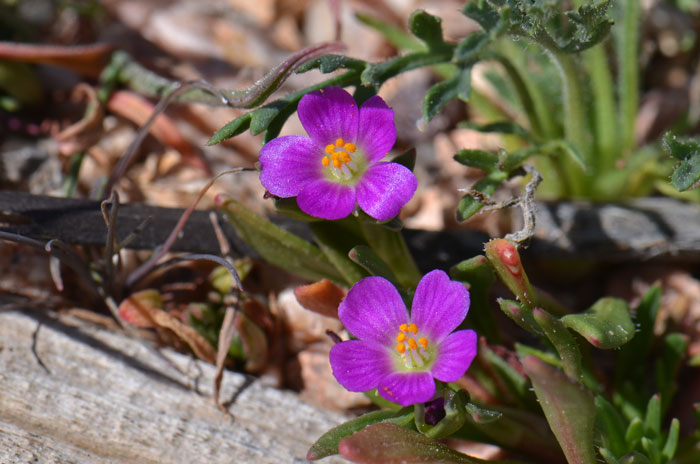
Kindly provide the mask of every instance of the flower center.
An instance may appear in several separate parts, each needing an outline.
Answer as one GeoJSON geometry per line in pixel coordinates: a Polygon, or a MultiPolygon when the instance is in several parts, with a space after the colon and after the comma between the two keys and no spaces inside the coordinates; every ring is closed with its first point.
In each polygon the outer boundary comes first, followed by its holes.
{"type": "Polygon", "coordinates": [[[351,169],[350,163],[352,162],[352,155],[356,150],[356,146],[350,142],[346,143],[343,138],[338,138],[334,144],[330,144],[325,147],[325,151],[328,155],[323,157],[321,162],[324,167],[328,167],[331,165],[337,169],[342,169],[344,165],[348,165],[351,169]]]}
{"type": "Polygon", "coordinates": [[[401,324],[396,339],[398,343],[395,348],[403,361],[406,368],[412,369],[421,368],[430,362],[430,354],[428,350],[429,343],[427,338],[423,337],[415,338],[419,331],[415,323],[409,324],[401,324]]]}

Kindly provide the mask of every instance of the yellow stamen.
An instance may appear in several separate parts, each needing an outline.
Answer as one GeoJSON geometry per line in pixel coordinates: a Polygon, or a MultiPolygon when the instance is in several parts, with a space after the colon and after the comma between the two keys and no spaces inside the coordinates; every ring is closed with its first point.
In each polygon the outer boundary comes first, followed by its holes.
{"type": "Polygon", "coordinates": [[[348,153],[344,152],[343,151],[340,155],[340,159],[345,163],[349,163],[352,159],[350,155],[348,153]]]}
{"type": "Polygon", "coordinates": [[[324,167],[328,167],[330,164],[330,160],[327,155],[322,158],[322,164],[324,167]]]}
{"type": "Polygon", "coordinates": [[[408,331],[414,334],[416,334],[418,330],[416,324],[412,323],[408,326],[407,331],[408,331]]]}
{"type": "Polygon", "coordinates": [[[425,349],[426,347],[427,349],[428,341],[426,338],[422,337],[418,339],[418,343],[425,349]]]}
{"type": "Polygon", "coordinates": [[[342,138],[338,138],[336,141],[336,146],[338,147],[342,147],[345,143],[344,139],[342,138]]]}
{"type": "Polygon", "coordinates": [[[396,349],[399,354],[403,354],[405,352],[406,348],[404,344],[402,343],[396,345],[396,349]]]}
{"type": "Polygon", "coordinates": [[[417,350],[417,344],[415,340],[415,339],[412,338],[408,340],[408,343],[409,347],[413,350],[417,350]]]}
{"type": "Polygon", "coordinates": [[[350,153],[354,153],[356,150],[356,146],[352,143],[349,142],[344,145],[344,149],[348,152],[350,153]]]}
{"type": "Polygon", "coordinates": [[[333,153],[335,146],[332,144],[330,144],[325,147],[325,151],[328,155],[329,154],[333,153]]]}
{"type": "Polygon", "coordinates": [[[404,342],[406,339],[406,334],[403,332],[398,332],[400,333],[396,336],[396,340],[399,342],[404,342]]]}
{"type": "Polygon", "coordinates": [[[333,160],[333,166],[338,169],[341,168],[343,163],[339,159],[335,158],[333,160]]]}
{"type": "Polygon", "coordinates": [[[402,324],[401,324],[399,328],[402,331],[407,331],[408,329],[408,324],[404,324],[406,323],[402,324]]]}

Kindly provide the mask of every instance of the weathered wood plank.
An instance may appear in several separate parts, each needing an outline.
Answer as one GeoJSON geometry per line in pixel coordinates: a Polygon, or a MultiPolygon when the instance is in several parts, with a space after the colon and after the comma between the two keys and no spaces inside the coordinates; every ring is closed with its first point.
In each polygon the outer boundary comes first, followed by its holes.
{"type": "MultiPolygon", "coordinates": [[[[264,386],[258,381],[233,372],[225,372],[222,391],[230,416],[214,407],[211,397],[213,366],[167,350],[167,357],[189,375],[185,376],[133,339],[65,317],[57,317],[34,310],[0,311],[0,463],[42,462],[111,463],[283,463],[305,462],[305,451],[318,436],[344,419],[341,415],[321,410],[300,401],[295,394],[264,386]]],[[[346,462],[338,457],[323,462],[346,462]]]]}

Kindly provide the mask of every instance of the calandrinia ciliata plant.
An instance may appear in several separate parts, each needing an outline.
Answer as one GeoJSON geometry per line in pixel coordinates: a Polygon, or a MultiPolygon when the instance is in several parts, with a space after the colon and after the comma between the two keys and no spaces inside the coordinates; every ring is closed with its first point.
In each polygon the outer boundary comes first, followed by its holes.
{"type": "Polygon", "coordinates": [[[381,221],[386,221],[396,216],[404,204],[410,200],[417,187],[417,181],[411,170],[397,163],[381,162],[394,146],[396,135],[393,110],[378,96],[371,97],[359,108],[350,94],[341,88],[333,86],[306,94],[299,103],[298,115],[309,136],[286,136],[273,139],[264,146],[260,153],[261,175],[260,180],[269,193],[282,198],[295,197],[301,210],[312,216],[331,220],[342,219],[351,214],[357,205],[371,217],[381,221]]]}
{"type": "Polygon", "coordinates": [[[350,391],[363,392],[376,389],[379,394],[387,400],[406,406],[430,401],[435,393],[435,379],[444,382],[454,382],[462,377],[476,355],[478,338],[473,330],[452,331],[460,325],[466,316],[469,305],[469,293],[462,283],[451,281],[443,271],[435,270],[425,275],[417,285],[410,316],[398,292],[390,282],[381,277],[367,277],[355,284],[338,308],[338,315],[344,326],[359,339],[345,341],[335,345],[330,352],[330,361],[334,375],[340,384],[350,391]]]}
{"type": "MultiPolygon", "coordinates": [[[[611,1],[573,2],[580,8],[562,13],[561,2],[550,0],[475,0],[466,3],[462,11],[484,29],[451,44],[443,38],[439,19],[421,10],[413,14],[408,27],[416,39],[401,37],[401,46],[412,51],[378,64],[339,55],[325,55],[301,66],[296,72],[317,68],[334,76],[241,116],[216,133],[211,143],[248,131],[264,134],[260,159],[262,184],[272,196],[278,211],[308,223],[315,245],[255,215],[231,199],[221,206],[240,233],[269,262],[311,280],[327,279],[349,290],[337,313],[352,337],[333,346],[329,360],[338,382],[351,391],[362,391],[382,407],[339,426],[322,436],[309,451],[309,460],[339,453],[357,462],[481,462],[444,446],[438,439],[457,438],[496,445],[512,453],[510,463],[629,464],[695,463],[700,459],[691,437],[682,444],[679,420],[667,420],[676,389],[675,382],[688,342],[678,334],[653,335],[661,291],[654,287],[633,310],[621,299],[603,298],[577,315],[532,286],[514,244],[500,238],[486,243],[485,254],[471,257],[450,268],[449,275],[437,270],[422,276],[403,240],[396,215],[415,192],[416,179],[411,172],[416,152],[403,153],[384,163],[396,139],[392,110],[376,94],[386,80],[411,69],[434,65],[444,79],[428,91],[422,109],[427,122],[452,99],[484,101],[481,94],[471,92],[471,70],[478,61],[501,62],[526,115],[526,125],[504,120],[476,128],[486,131],[500,131],[519,138],[513,149],[495,154],[466,148],[455,155],[458,162],[484,170],[485,176],[473,188],[489,195],[505,180],[522,172],[523,163],[534,156],[551,164],[543,170],[551,182],[561,181],[561,195],[603,198],[623,191],[616,155],[632,167],[635,149],[630,130],[636,108],[634,25],[640,14],[632,0],[619,1],[627,25],[618,44],[622,49],[619,102],[604,85],[610,73],[600,46],[613,24],[608,15],[611,1]],[[553,65],[557,81],[545,83],[563,98],[549,99],[523,62],[533,43],[553,65]],[[495,306],[529,335],[528,344],[508,343],[492,317],[495,306]],[[277,137],[286,119],[297,110],[308,136],[277,137]],[[490,301],[489,289],[498,277],[516,298],[490,301]],[[595,362],[605,356],[615,369],[604,369],[595,362]],[[341,88],[354,87],[352,95],[341,88]]],[[[463,220],[480,210],[480,198],[467,195],[459,205],[458,217],[463,220]]]]}

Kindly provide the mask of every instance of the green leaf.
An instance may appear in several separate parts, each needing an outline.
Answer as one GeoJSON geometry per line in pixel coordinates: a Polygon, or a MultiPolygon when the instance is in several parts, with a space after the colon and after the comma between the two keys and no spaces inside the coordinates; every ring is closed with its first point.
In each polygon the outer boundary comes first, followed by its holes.
{"type": "Polygon", "coordinates": [[[697,139],[681,138],[671,132],[666,132],[663,137],[664,147],[671,156],[681,161],[688,159],[700,153],[700,143],[697,139]]]}
{"type": "Polygon", "coordinates": [[[344,423],[332,429],[319,438],[311,447],[307,453],[307,460],[316,460],[339,453],[338,452],[338,446],[341,440],[361,430],[370,425],[386,421],[390,421],[402,423],[413,419],[413,408],[409,407],[398,411],[375,411],[368,413],[344,423]]]}
{"type": "Polygon", "coordinates": [[[625,440],[628,445],[628,449],[636,447],[639,442],[644,435],[644,422],[638,417],[634,417],[630,422],[625,433],[625,440]]]}
{"type": "Polygon", "coordinates": [[[596,459],[593,444],[593,438],[595,410],[593,399],[589,393],[577,382],[573,381],[559,371],[533,356],[527,356],[522,359],[523,368],[531,380],[536,394],[546,418],[562,449],[569,464],[596,464],[596,459]]]}
{"type": "Polygon", "coordinates": [[[403,237],[400,230],[393,229],[384,224],[377,223],[374,219],[373,220],[361,221],[363,236],[371,248],[389,267],[400,284],[407,289],[415,288],[422,276],[416,265],[403,237]]]}
{"type": "Polygon", "coordinates": [[[467,402],[465,406],[467,412],[470,416],[473,421],[478,424],[486,424],[494,422],[501,418],[504,414],[502,412],[490,409],[487,409],[480,407],[473,403],[467,402]]]}
{"type": "Polygon", "coordinates": [[[481,336],[485,336],[489,341],[500,342],[500,335],[494,321],[489,297],[490,289],[496,279],[494,271],[485,256],[479,255],[461,262],[452,267],[449,272],[452,279],[461,281],[467,285],[470,292],[471,301],[470,308],[470,317],[459,327],[464,328],[466,323],[470,323],[481,336]]]}
{"type": "Polygon", "coordinates": [[[661,395],[662,405],[662,412],[666,412],[678,387],[676,379],[687,349],[689,343],[685,335],[678,333],[670,333],[664,339],[664,344],[661,359],[657,360],[655,372],[656,376],[657,388],[661,395]]]}
{"type": "Polygon", "coordinates": [[[538,0],[526,2],[515,0],[481,0],[467,3],[461,12],[476,21],[493,37],[503,34],[530,39],[549,49],[559,52],[570,53],[580,52],[604,40],[609,33],[612,22],[608,17],[608,11],[611,4],[611,0],[606,0],[581,6],[578,10],[562,12],[560,0],[538,0]],[[566,21],[562,17],[562,13],[566,16],[566,21]]]}
{"type": "Polygon", "coordinates": [[[363,245],[359,245],[352,248],[348,255],[350,259],[368,271],[371,275],[384,277],[397,287],[401,287],[396,277],[391,269],[370,247],[363,245]]]}
{"type": "Polygon", "coordinates": [[[614,298],[601,298],[590,308],[582,313],[564,316],[561,320],[566,326],[582,335],[586,340],[594,346],[601,349],[608,349],[620,347],[632,339],[635,332],[635,327],[630,317],[627,302],[614,298]]]}
{"type": "Polygon", "coordinates": [[[427,45],[429,50],[434,51],[444,49],[446,45],[443,38],[441,23],[442,20],[438,17],[431,15],[423,10],[416,10],[411,15],[409,19],[409,29],[413,34],[427,45]]]}
{"type": "Polygon", "coordinates": [[[562,361],[562,367],[565,373],[572,379],[576,381],[580,381],[582,376],[581,369],[581,352],[575,340],[561,321],[555,318],[547,312],[539,308],[533,308],[533,315],[534,319],[544,332],[546,336],[554,346],[562,361]]]}
{"type": "Polygon", "coordinates": [[[460,125],[460,127],[464,127],[481,132],[488,133],[496,133],[517,135],[528,141],[534,141],[533,137],[528,130],[515,122],[511,121],[501,121],[485,124],[480,124],[470,121],[460,125]]]}
{"type": "Polygon", "coordinates": [[[295,197],[288,198],[273,198],[274,210],[293,219],[306,222],[318,222],[323,220],[323,219],[312,216],[302,211],[298,205],[295,197]]]}
{"type": "Polygon", "coordinates": [[[369,426],[349,437],[342,440],[339,445],[340,454],[353,462],[393,464],[406,463],[443,464],[482,464],[481,460],[474,459],[451,449],[437,441],[415,431],[406,429],[391,423],[379,423],[369,426]]]}
{"type": "Polygon", "coordinates": [[[661,427],[661,419],[662,415],[661,408],[661,399],[659,394],[655,394],[649,400],[644,421],[644,436],[651,438],[655,438],[659,436],[661,427]]]}
{"type": "Polygon", "coordinates": [[[482,32],[474,32],[460,41],[455,50],[452,60],[453,63],[460,64],[477,61],[480,57],[481,53],[491,40],[489,34],[482,32]]]}
{"type": "Polygon", "coordinates": [[[665,463],[666,462],[670,461],[675,455],[678,445],[680,429],[680,423],[678,419],[674,418],[671,422],[666,442],[661,452],[662,457],[665,463]]]}
{"type": "Polygon", "coordinates": [[[209,146],[217,144],[225,140],[241,134],[249,129],[251,124],[252,116],[251,112],[250,112],[240,116],[228,123],[220,129],[211,137],[207,143],[209,146]]]}
{"type": "Polygon", "coordinates": [[[414,169],[417,156],[415,148],[411,148],[402,154],[397,156],[390,161],[396,163],[403,165],[412,171],[415,170],[414,169]]]}
{"type": "Polygon", "coordinates": [[[622,347],[618,355],[617,363],[616,380],[618,387],[632,376],[632,381],[640,382],[646,378],[647,372],[645,366],[654,338],[654,327],[661,300],[661,287],[657,285],[647,291],[634,312],[634,322],[636,330],[634,337],[631,341],[622,347]]]}
{"type": "Polygon", "coordinates": [[[494,2],[481,0],[475,1],[467,2],[461,12],[466,16],[475,21],[487,32],[498,33],[506,26],[501,15],[494,4],[494,2]]]}
{"type": "Polygon", "coordinates": [[[697,187],[700,180],[700,141],[694,139],[680,138],[668,131],[664,136],[664,145],[669,154],[681,162],[675,169],[672,175],[671,181],[673,186],[680,191],[686,191],[697,187]]]}
{"type": "Polygon", "coordinates": [[[318,69],[324,74],[333,72],[339,69],[347,69],[362,70],[367,64],[365,61],[348,57],[343,55],[327,54],[309,61],[300,66],[296,71],[297,74],[302,74],[314,69],[318,69]]]}
{"type": "Polygon", "coordinates": [[[680,191],[685,191],[695,189],[700,183],[700,153],[699,153],[681,162],[679,166],[675,168],[671,178],[671,182],[674,187],[680,191]]]}
{"type": "Polygon", "coordinates": [[[615,457],[613,453],[609,450],[607,448],[601,447],[600,449],[599,447],[599,452],[604,459],[607,464],[619,464],[619,462],[615,457]]]}
{"type": "Polygon", "coordinates": [[[351,231],[340,221],[321,221],[310,225],[315,239],[321,249],[344,277],[346,285],[349,287],[368,275],[363,268],[359,266],[348,257],[354,245],[363,241],[359,236],[351,231]]]}
{"type": "Polygon", "coordinates": [[[534,401],[532,393],[529,388],[529,384],[526,377],[500,356],[486,345],[479,345],[479,356],[484,358],[489,367],[497,377],[499,382],[508,394],[512,396],[512,400],[517,402],[522,406],[528,406],[534,401]]]}
{"type": "Polygon", "coordinates": [[[638,452],[634,451],[620,459],[619,462],[621,464],[651,464],[651,461],[645,456],[638,452]]]}
{"type": "MultiPolygon", "coordinates": [[[[492,195],[499,186],[508,178],[508,174],[500,170],[496,170],[488,174],[474,185],[472,189],[483,193],[488,196],[492,195]]],[[[482,203],[467,193],[460,201],[458,205],[457,217],[458,221],[462,222],[468,219],[479,211],[483,207],[482,203]]]]}
{"type": "Polygon", "coordinates": [[[623,419],[611,403],[606,400],[603,396],[599,395],[595,397],[595,402],[597,417],[603,425],[599,428],[600,436],[606,448],[616,457],[620,457],[629,450],[625,437],[625,423],[623,419]]]}
{"type": "Polygon", "coordinates": [[[438,112],[448,103],[454,99],[458,98],[464,101],[468,101],[471,89],[471,65],[459,67],[458,71],[453,78],[438,83],[429,89],[423,101],[422,109],[424,118],[426,122],[431,121],[438,112]]]}
{"type": "Polygon", "coordinates": [[[532,308],[513,300],[501,299],[500,297],[497,301],[502,311],[519,326],[525,330],[533,334],[541,337],[545,336],[543,331],[539,324],[534,320],[532,308]]]}
{"type": "Polygon", "coordinates": [[[455,154],[453,158],[458,162],[463,165],[476,168],[481,169],[489,173],[499,169],[499,158],[496,154],[476,149],[462,149],[455,154]]]}
{"type": "Polygon", "coordinates": [[[220,207],[234,227],[239,236],[255,249],[268,262],[297,275],[314,281],[328,278],[343,285],[344,281],[342,276],[319,248],[252,212],[233,199],[228,199],[220,207]]]}

